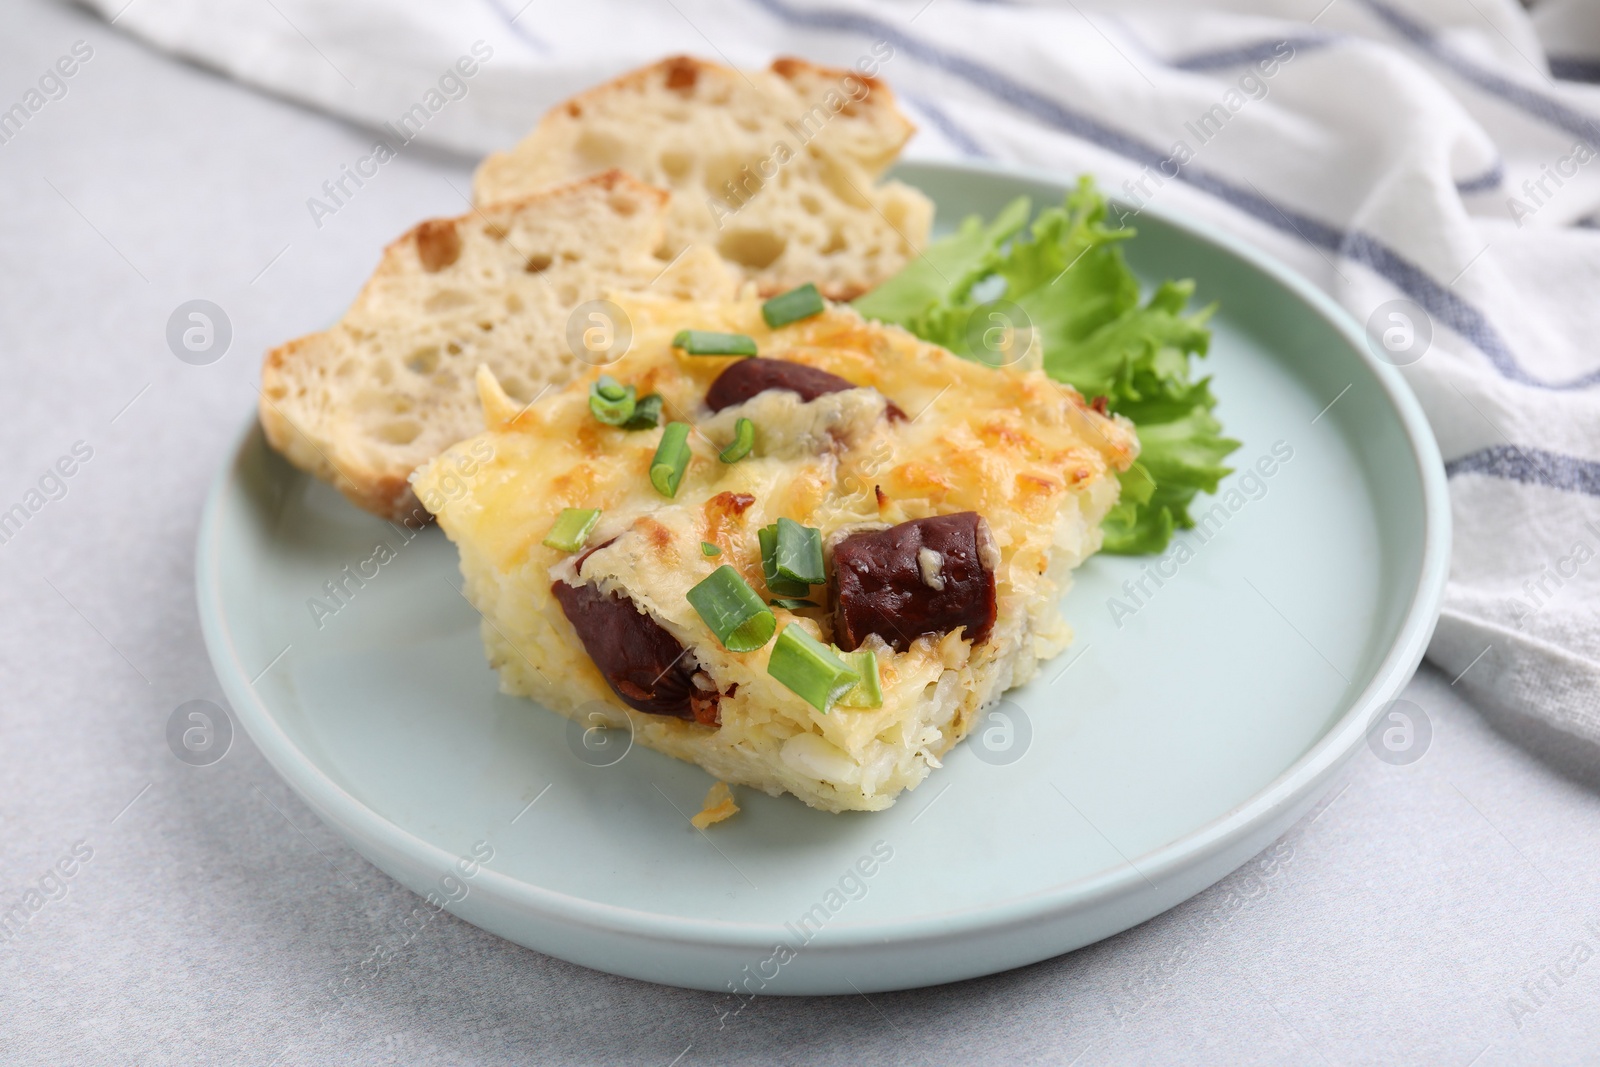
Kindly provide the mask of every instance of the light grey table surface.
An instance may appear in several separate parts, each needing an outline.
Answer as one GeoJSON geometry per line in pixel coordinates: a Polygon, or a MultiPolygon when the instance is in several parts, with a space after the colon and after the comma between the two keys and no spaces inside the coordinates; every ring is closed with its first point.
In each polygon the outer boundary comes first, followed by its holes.
{"type": "Polygon", "coordinates": [[[260,351],[338,316],[384,243],[413,219],[459,211],[470,161],[409,152],[319,231],[310,224],[303,200],[366,144],[362,132],[153,53],[82,13],[31,0],[0,5],[0,102],[9,104],[79,38],[92,43],[94,57],[0,154],[0,511],[21,500],[74,445],[93,454],[0,550],[0,911],[44,899],[15,937],[0,941],[0,1063],[313,1064],[900,1062],[1468,1064],[1600,1062],[1600,802],[1589,754],[1547,738],[1507,739],[1426,667],[1408,689],[1435,731],[1421,761],[1392,767],[1363,750],[1327,801],[1258,862],[1167,914],[1090,948],[1015,972],[946,987],[866,998],[758,999],[734,1016],[732,997],[645,985],[558,962],[442,916],[364,991],[338,992],[338,979],[415,901],[318,823],[242,736],[220,764],[194,769],[175,760],[163,734],[172,709],[191,698],[222,700],[197,631],[192,549],[203,494],[254,405],[260,351]],[[201,296],[224,306],[235,330],[229,354],[209,367],[184,365],[166,348],[165,322],[177,304],[201,296]]]}

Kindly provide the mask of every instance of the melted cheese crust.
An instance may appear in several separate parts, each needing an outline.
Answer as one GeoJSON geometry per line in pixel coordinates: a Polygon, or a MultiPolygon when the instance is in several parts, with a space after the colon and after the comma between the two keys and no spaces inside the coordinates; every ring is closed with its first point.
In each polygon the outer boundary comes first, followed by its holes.
{"type": "MultiPolygon", "coordinates": [[[[1036,371],[989,368],[838,307],[775,331],[764,326],[758,300],[703,304],[618,295],[634,330],[631,348],[618,363],[591,370],[521,410],[480,370],[488,431],[447,451],[413,476],[413,488],[460,550],[467,595],[483,614],[485,647],[506,691],[527,696],[573,718],[600,700],[648,746],[700,764],[722,780],[795,795],[824,810],[881,809],[918,782],[967,731],[979,706],[1024,680],[1071,640],[1057,606],[1072,569],[1100,546],[1099,523],[1118,497],[1115,473],[1131,465],[1139,448],[1130,423],[1094,412],[1079,394],[1036,371]],[[918,640],[903,654],[878,647],[884,702],[881,708],[815,710],[765,673],[772,645],[744,655],[725,650],[686,600],[687,591],[723,563],[735,567],[758,593],[765,594],[756,531],[783,515],[830,535],[857,524],[886,524],[969,509],[985,516],[998,548],[996,625],[990,638],[975,648],[958,633],[918,640]],[[577,581],[572,556],[540,544],[566,507],[603,509],[589,546],[611,543],[588,556],[581,578],[628,597],[676,637],[723,692],[720,729],[631,711],[613,696],[550,592],[552,580],[577,581]],[[861,386],[802,404],[794,393],[770,391],[714,415],[702,403],[706,390],[731,359],[682,355],[669,342],[684,327],[739,332],[756,338],[762,355],[816,366],[861,386]],[[588,411],[588,386],[603,373],[664,397],[663,420],[690,422],[692,457],[675,498],[665,499],[651,484],[647,472],[663,430],[627,431],[600,424],[588,411]],[[718,460],[741,415],[756,423],[756,448],[734,465],[718,460]],[[906,422],[886,418],[886,396],[910,417],[906,422]],[[704,555],[702,541],[718,545],[719,556],[704,555]]],[[[829,641],[827,616],[773,608],[779,627],[798,625],[829,641]]]]}

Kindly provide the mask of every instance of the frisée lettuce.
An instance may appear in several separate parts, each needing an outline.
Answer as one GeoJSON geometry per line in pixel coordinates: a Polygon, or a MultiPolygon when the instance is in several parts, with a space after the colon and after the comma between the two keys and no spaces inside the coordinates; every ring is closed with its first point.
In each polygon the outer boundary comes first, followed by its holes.
{"type": "Polygon", "coordinates": [[[1043,210],[1024,235],[1031,207],[1027,197],[1014,200],[989,223],[969,216],[954,234],[932,243],[923,255],[853,304],[864,316],[897,325],[965,357],[993,363],[1012,362],[1029,348],[1029,331],[1038,339],[1043,371],[1089,398],[1105,397],[1108,410],[1133,420],[1141,442],[1140,460],[1122,477],[1121,501],[1103,523],[1105,551],[1122,554],[1150,554],[1166,548],[1174,530],[1195,525],[1188,508],[1197,492],[1214,493],[1221,478],[1232,471],[1221,463],[1240,443],[1222,435],[1208,378],[1191,378],[1191,357],[1205,356],[1211,335],[1205,324],[1212,308],[1188,311],[1193,281],[1166,281],[1142,302],[1139,283],[1124,259],[1119,243],[1135,235],[1133,229],[1107,224],[1107,201],[1086,176],[1060,207],[1043,210]]]}

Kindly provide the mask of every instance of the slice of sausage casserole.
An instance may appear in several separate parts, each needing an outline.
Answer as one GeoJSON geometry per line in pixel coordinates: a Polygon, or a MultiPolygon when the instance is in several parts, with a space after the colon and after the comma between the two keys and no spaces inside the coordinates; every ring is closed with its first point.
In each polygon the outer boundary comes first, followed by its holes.
{"type": "Polygon", "coordinates": [[[484,615],[483,639],[504,688],[578,719],[599,702],[630,720],[639,743],[700,765],[720,779],[802,799],[826,811],[883,809],[920,781],[969,730],[980,706],[1027,679],[1071,640],[1058,606],[1073,569],[1100,546],[1099,523],[1118,498],[1117,478],[1139,451],[1133,429],[1037,371],[991,369],[837,307],[775,315],[756,300],[712,305],[618,296],[631,322],[633,343],[623,358],[525,406],[510,402],[486,371],[479,374],[488,432],[453,448],[416,473],[413,488],[460,551],[466,594],[484,615]]]}

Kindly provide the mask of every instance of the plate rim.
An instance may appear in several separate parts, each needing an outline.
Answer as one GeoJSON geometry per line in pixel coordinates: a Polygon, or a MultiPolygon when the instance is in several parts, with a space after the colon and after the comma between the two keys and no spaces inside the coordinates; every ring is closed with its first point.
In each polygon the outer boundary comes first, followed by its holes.
{"type": "MultiPolygon", "coordinates": [[[[1179,875],[1204,865],[1285,810],[1309,801],[1358,749],[1379,707],[1399,694],[1420,663],[1438,619],[1449,568],[1452,520],[1442,455],[1417,398],[1398,370],[1376,359],[1366,345],[1364,331],[1334,299],[1278,258],[1205,222],[1161,206],[1145,205],[1141,212],[1253,266],[1300,299],[1343,337],[1382,389],[1403,430],[1422,489],[1422,550],[1415,581],[1396,640],[1327,731],[1274,779],[1233,808],[1177,838],[1097,872],[989,904],[888,920],[829,923],[827,950],[916,946],[1068,916],[1179,875]]],[[[212,481],[199,521],[195,569],[197,605],[204,642],[220,684],[242,726],[279,776],[354,846],[357,839],[390,856],[399,855],[433,870],[446,870],[459,858],[377,813],[337,783],[287,735],[250,679],[232,635],[221,593],[219,540],[223,508],[245,458],[261,433],[255,413],[212,481]]],[[[782,924],[695,918],[623,907],[539,886],[486,866],[474,878],[474,887],[513,911],[614,934],[644,937],[659,943],[767,951],[782,924]]],[[[980,161],[901,161],[894,173],[925,171],[980,180],[1016,178],[1069,189],[1075,179],[1043,169],[980,161]]]]}

